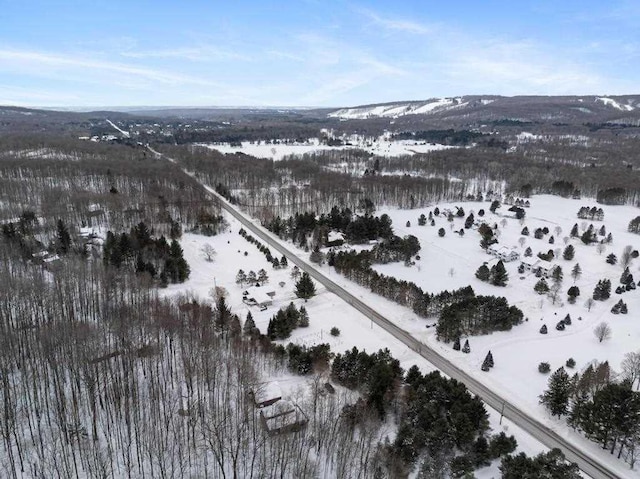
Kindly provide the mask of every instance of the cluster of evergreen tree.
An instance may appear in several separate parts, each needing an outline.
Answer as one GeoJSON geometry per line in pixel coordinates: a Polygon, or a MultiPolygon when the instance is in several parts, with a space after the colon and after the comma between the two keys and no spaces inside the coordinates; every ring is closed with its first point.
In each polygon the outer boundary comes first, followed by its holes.
{"type": "Polygon", "coordinates": [[[637,216],[637,217],[630,221],[629,225],[628,226],[628,231],[632,233],[640,234],[640,216],[637,216]]]}
{"type": "Polygon", "coordinates": [[[285,308],[282,308],[269,320],[267,331],[267,336],[272,340],[285,339],[289,337],[292,331],[298,327],[305,327],[309,325],[309,318],[306,310],[303,305],[298,310],[292,302],[285,308]]]}
{"type": "Polygon", "coordinates": [[[425,477],[443,477],[436,474],[433,462],[434,457],[450,464],[451,477],[470,477],[475,469],[489,464],[494,459],[514,451],[517,445],[515,438],[506,436],[503,432],[490,438],[487,434],[489,430],[488,417],[484,404],[477,396],[472,396],[461,382],[443,377],[438,371],[423,375],[416,366],[412,366],[407,373],[405,379],[406,405],[393,446],[394,452],[409,466],[413,466],[422,457],[428,457],[419,469],[425,477]]]}
{"type": "Polygon", "coordinates": [[[169,244],[164,236],[154,239],[152,233],[143,221],[131,229],[130,233],[123,232],[119,234],[108,231],[103,247],[103,264],[118,268],[134,268],[137,273],[147,273],[150,277],[159,279],[161,285],[165,286],[169,283],[181,283],[188,279],[190,272],[189,266],[183,255],[183,251],[178,241],[174,239],[169,244]]]}
{"type": "Polygon", "coordinates": [[[502,479],[538,479],[543,478],[566,479],[579,479],[583,477],[580,473],[578,466],[574,463],[569,463],[562,452],[558,449],[553,449],[546,453],[541,453],[537,456],[532,458],[527,456],[523,453],[513,456],[506,456],[501,463],[500,470],[502,479]]]}
{"type": "Polygon", "coordinates": [[[412,235],[408,235],[403,238],[393,235],[388,239],[376,244],[372,249],[372,253],[373,257],[377,263],[385,264],[391,262],[403,261],[407,262],[420,251],[421,247],[418,239],[412,235]]]}
{"type": "Polygon", "coordinates": [[[484,296],[475,296],[454,302],[442,309],[436,329],[438,339],[447,342],[452,341],[462,336],[471,335],[486,334],[496,331],[506,331],[519,324],[523,321],[523,312],[515,306],[510,306],[504,297],[484,296]]]}
{"type": "Polygon", "coordinates": [[[277,257],[273,257],[269,248],[247,232],[244,228],[241,228],[238,233],[250,243],[255,245],[261,253],[263,253],[267,261],[271,262],[276,268],[276,260],[278,267],[280,266],[280,262],[277,257]]]}
{"type": "Polygon", "coordinates": [[[640,392],[632,390],[632,382],[627,380],[616,382],[611,380],[611,373],[608,363],[604,362],[595,366],[589,365],[581,375],[576,373],[573,377],[569,376],[562,366],[550,376],[547,389],[540,397],[540,402],[554,415],[560,417],[567,416],[567,421],[570,426],[581,431],[590,439],[601,444],[602,448],[608,448],[613,455],[616,451],[619,458],[623,458],[633,467],[640,450],[640,392]]]}
{"type": "Polygon", "coordinates": [[[385,214],[379,217],[371,215],[372,207],[364,208],[367,212],[363,215],[354,215],[349,208],[340,209],[334,206],[329,214],[322,214],[318,219],[314,212],[297,213],[286,220],[277,217],[265,223],[265,227],[281,238],[289,240],[301,246],[306,246],[308,237],[313,237],[316,245],[322,246],[328,243],[328,232],[332,230],[344,233],[347,240],[355,244],[365,243],[370,240],[383,239],[391,239],[393,235],[392,222],[391,218],[385,214]]]}
{"type": "Polygon", "coordinates": [[[309,347],[292,343],[289,343],[286,348],[287,358],[287,368],[292,372],[299,375],[306,375],[310,374],[315,370],[319,370],[323,371],[328,369],[330,361],[333,355],[330,350],[330,345],[325,343],[316,345],[309,347]]]}
{"type": "Polygon", "coordinates": [[[482,133],[468,130],[458,130],[449,129],[445,130],[422,130],[413,132],[411,131],[397,133],[393,135],[393,140],[412,140],[456,146],[465,146],[478,140],[478,139],[488,135],[482,133]]]}
{"type": "Polygon", "coordinates": [[[577,214],[578,218],[582,219],[586,219],[602,221],[604,218],[604,212],[602,209],[595,206],[590,207],[586,206],[582,206],[579,210],[577,214]]]}
{"type": "Polygon", "coordinates": [[[333,361],[331,369],[331,378],[337,383],[347,388],[360,390],[367,405],[375,410],[382,419],[387,414],[387,407],[395,397],[403,379],[403,371],[398,360],[393,357],[387,348],[371,354],[354,347],[343,354],[337,354],[333,361]]]}
{"type": "Polygon", "coordinates": [[[383,239],[389,239],[393,236],[392,221],[388,215],[384,214],[379,217],[370,215],[356,216],[349,224],[345,231],[346,240],[354,244],[364,243],[370,240],[383,239]]]}
{"type": "Polygon", "coordinates": [[[611,281],[608,279],[599,280],[594,289],[593,294],[593,299],[597,301],[603,301],[609,298],[611,293],[611,281]]]}
{"type": "Polygon", "coordinates": [[[489,269],[486,264],[481,265],[476,272],[476,278],[482,281],[487,282],[493,285],[498,286],[506,286],[508,278],[508,274],[506,270],[502,261],[499,261],[489,269]]]}

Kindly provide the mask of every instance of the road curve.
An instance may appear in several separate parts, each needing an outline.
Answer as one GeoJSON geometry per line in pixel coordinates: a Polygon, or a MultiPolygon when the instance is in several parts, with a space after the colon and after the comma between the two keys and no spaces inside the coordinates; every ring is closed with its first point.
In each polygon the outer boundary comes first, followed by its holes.
{"type": "MultiPolygon", "coordinates": [[[[549,448],[560,448],[569,461],[575,462],[582,471],[594,479],[623,479],[621,476],[587,452],[567,440],[545,425],[493,391],[444,357],[427,345],[421,342],[326,276],[312,265],[301,259],[292,251],[280,243],[278,239],[264,228],[254,223],[252,219],[239,210],[209,186],[197,179],[195,174],[183,169],[185,173],[198,181],[204,189],[218,199],[223,209],[234,217],[245,227],[279,253],[287,257],[288,261],[296,265],[325,287],[329,291],[335,294],[366,316],[398,340],[423,357],[446,375],[465,384],[468,390],[479,397],[496,411],[503,411],[503,415],[549,448]]],[[[177,164],[176,161],[148,147],[156,156],[177,164]]]]}

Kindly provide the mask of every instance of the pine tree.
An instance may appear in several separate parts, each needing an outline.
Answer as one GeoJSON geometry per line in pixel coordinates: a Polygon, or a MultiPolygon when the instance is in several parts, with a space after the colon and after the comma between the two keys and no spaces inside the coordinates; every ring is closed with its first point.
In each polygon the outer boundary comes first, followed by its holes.
{"type": "Polygon", "coordinates": [[[611,287],[611,283],[609,279],[599,280],[594,290],[593,295],[593,299],[599,301],[604,301],[610,297],[611,287]]]}
{"type": "Polygon", "coordinates": [[[617,262],[617,256],[613,253],[612,253],[607,256],[606,261],[608,264],[615,265],[617,262]]]}
{"type": "Polygon", "coordinates": [[[301,327],[308,327],[309,325],[309,316],[307,311],[305,307],[301,306],[299,310],[300,315],[299,316],[298,326],[301,327]]]}
{"type": "Polygon", "coordinates": [[[488,357],[490,356],[486,356],[481,366],[481,370],[486,372],[490,370],[490,366],[488,361],[488,357]]]}
{"type": "Polygon", "coordinates": [[[526,257],[531,257],[532,255],[532,251],[531,247],[527,247],[525,250],[524,255],[526,257]]]}
{"type": "Polygon", "coordinates": [[[545,279],[541,278],[534,286],[534,291],[540,295],[541,295],[545,294],[549,292],[549,287],[545,279]]]}
{"type": "Polygon", "coordinates": [[[540,329],[540,334],[547,334],[548,332],[547,326],[545,323],[540,329]]]}
{"type": "Polygon", "coordinates": [[[460,339],[458,336],[454,341],[453,345],[453,349],[457,351],[460,351],[461,349],[460,339]]]}
{"type": "Polygon", "coordinates": [[[258,276],[257,280],[261,285],[266,284],[269,280],[267,273],[264,269],[260,269],[258,272],[258,276]]]}
{"type": "Polygon", "coordinates": [[[575,255],[575,248],[571,245],[567,245],[564,250],[562,255],[564,259],[568,261],[573,259],[575,255]]]}
{"type": "Polygon", "coordinates": [[[241,269],[240,269],[237,274],[236,277],[236,284],[240,285],[242,287],[245,285],[243,284],[247,282],[247,276],[245,272],[241,269]]]}
{"type": "Polygon", "coordinates": [[[296,284],[296,296],[303,299],[307,300],[315,295],[315,286],[312,280],[307,272],[303,272],[302,276],[296,284]]]}
{"type": "Polygon", "coordinates": [[[256,326],[252,315],[250,311],[248,311],[246,319],[243,328],[243,333],[246,335],[253,335],[256,328],[256,326]]]}
{"type": "Polygon", "coordinates": [[[580,295],[580,291],[578,287],[576,286],[571,286],[567,292],[568,298],[568,300],[570,304],[574,304],[576,300],[576,298],[580,295]]]}
{"type": "Polygon", "coordinates": [[[491,268],[491,283],[496,286],[506,286],[508,279],[508,274],[506,270],[502,261],[498,261],[498,262],[495,266],[491,268]]]}
{"type": "Polygon", "coordinates": [[[548,381],[548,388],[540,397],[540,402],[551,412],[552,416],[556,416],[560,417],[568,413],[569,409],[569,399],[571,396],[573,388],[571,379],[562,366],[558,370],[551,375],[548,381]]]}
{"type": "Polygon", "coordinates": [[[468,339],[466,339],[462,349],[463,354],[464,353],[470,353],[470,347],[468,339]]]}
{"type": "Polygon", "coordinates": [[[491,273],[489,269],[486,265],[487,264],[482,264],[478,269],[475,274],[476,278],[480,280],[485,282],[489,281],[491,274],[491,273]]]}
{"type": "Polygon", "coordinates": [[[576,263],[574,267],[572,268],[571,275],[574,281],[574,282],[581,277],[582,271],[581,267],[580,267],[579,263],[576,263]]]}
{"type": "Polygon", "coordinates": [[[576,222],[572,228],[570,232],[570,236],[573,237],[578,237],[579,233],[578,226],[576,222]]]}
{"type": "Polygon", "coordinates": [[[56,252],[59,254],[65,254],[69,252],[71,245],[71,237],[67,228],[63,221],[60,219],[58,219],[56,227],[57,231],[57,239],[56,252]]]}
{"type": "Polygon", "coordinates": [[[288,267],[288,262],[286,256],[283,255],[280,260],[280,267],[284,269],[288,267]]]}

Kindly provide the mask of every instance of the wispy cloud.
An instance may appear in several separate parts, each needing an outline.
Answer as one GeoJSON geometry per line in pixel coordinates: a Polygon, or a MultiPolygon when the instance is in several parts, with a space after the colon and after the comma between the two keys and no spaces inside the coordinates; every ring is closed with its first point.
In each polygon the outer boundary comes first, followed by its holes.
{"type": "Polygon", "coordinates": [[[374,24],[384,29],[394,31],[418,35],[424,35],[433,33],[434,29],[428,25],[410,20],[398,18],[387,18],[372,10],[365,8],[358,7],[354,10],[374,24]]]}
{"type": "Polygon", "coordinates": [[[151,82],[170,85],[185,84],[208,86],[213,85],[210,81],[196,77],[117,62],[90,59],[77,56],[24,50],[0,49],[0,71],[6,71],[14,73],[19,73],[27,71],[31,74],[46,76],[49,71],[64,71],[66,75],[70,75],[70,70],[81,70],[82,74],[76,78],[80,80],[91,73],[96,74],[103,73],[116,74],[129,79],[142,79],[151,82]]]}
{"type": "Polygon", "coordinates": [[[121,56],[130,58],[143,59],[149,58],[170,59],[183,59],[196,62],[209,62],[219,60],[233,60],[252,61],[251,56],[244,54],[211,46],[202,46],[198,47],[187,47],[146,51],[138,51],[128,50],[121,53],[121,56]]]}

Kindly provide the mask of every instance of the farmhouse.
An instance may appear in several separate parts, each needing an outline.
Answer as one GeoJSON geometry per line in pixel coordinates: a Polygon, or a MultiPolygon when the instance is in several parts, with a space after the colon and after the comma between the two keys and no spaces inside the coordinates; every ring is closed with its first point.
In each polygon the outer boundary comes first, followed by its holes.
{"type": "Polygon", "coordinates": [[[540,259],[536,258],[525,258],[521,261],[521,265],[525,272],[526,271],[531,271],[535,272],[537,269],[539,265],[540,261],[540,259]]]}
{"type": "Polygon", "coordinates": [[[520,258],[520,254],[516,251],[515,247],[509,248],[502,246],[498,247],[494,245],[495,246],[491,246],[487,249],[487,253],[492,255],[504,262],[509,262],[518,260],[520,258]]]}
{"type": "Polygon", "coordinates": [[[557,264],[544,260],[540,259],[538,265],[534,271],[537,276],[541,276],[547,278],[551,276],[553,272],[558,266],[557,264]]]}
{"type": "Polygon", "coordinates": [[[258,306],[262,310],[266,309],[273,304],[273,298],[275,295],[275,291],[264,288],[257,288],[249,288],[243,292],[243,301],[245,304],[258,306]]]}

